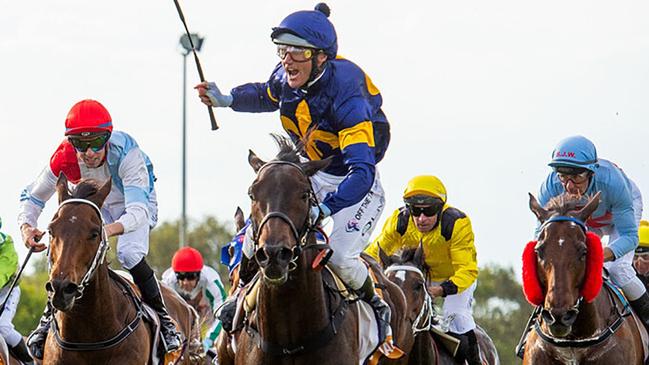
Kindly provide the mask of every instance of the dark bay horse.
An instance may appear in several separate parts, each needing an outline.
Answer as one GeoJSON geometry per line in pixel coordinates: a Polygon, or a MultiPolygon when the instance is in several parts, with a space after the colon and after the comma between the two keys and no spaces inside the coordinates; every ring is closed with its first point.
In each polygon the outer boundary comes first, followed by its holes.
{"type": "MultiPolygon", "coordinates": [[[[325,365],[330,364],[357,365],[363,360],[359,358],[358,302],[347,302],[341,297],[326,270],[314,270],[311,265],[322,247],[316,243],[309,217],[310,207],[317,203],[308,178],[328,164],[329,160],[301,162],[296,147],[284,138],[276,137],[281,150],[275,159],[267,163],[261,160],[251,150],[248,161],[258,175],[249,190],[255,247],[255,260],[259,266],[260,283],[255,311],[246,318],[244,327],[237,336],[234,364],[292,364],[325,365]]],[[[405,299],[399,288],[385,279],[387,302],[393,301],[405,307],[405,299]]],[[[395,342],[399,345],[402,307],[393,311],[395,342]]],[[[219,362],[229,354],[219,351],[219,362]]]]}
{"type": "MultiPolygon", "coordinates": [[[[395,255],[389,256],[379,247],[380,260],[388,279],[398,285],[403,291],[407,301],[406,321],[413,337],[412,346],[409,350],[404,349],[408,355],[408,364],[464,364],[456,360],[432,334],[430,330],[436,319],[436,311],[434,307],[433,300],[426,289],[428,285],[429,269],[426,263],[423,248],[420,244],[417,248],[405,248],[395,255]]],[[[493,342],[483,329],[477,325],[475,331],[483,360],[488,364],[495,365],[500,364],[498,354],[493,342]]]]}
{"type": "Polygon", "coordinates": [[[535,328],[530,333],[525,346],[524,364],[544,365],[548,364],[643,365],[643,349],[638,325],[629,314],[628,308],[624,308],[616,295],[601,285],[602,250],[599,238],[586,230],[584,223],[599,204],[599,192],[580,209],[582,199],[566,195],[559,196],[551,200],[546,208],[541,207],[535,197],[530,194],[529,207],[542,224],[538,239],[529,243],[525,250],[523,272],[526,297],[541,310],[535,328]]]}
{"type": "MultiPolygon", "coordinates": [[[[46,341],[43,364],[147,364],[151,355],[152,331],[143,320],[139,305],[128,293],[128,287],[109,269],[104,257],[109,246],[104,232],[100,208],[111,189],[110,179],[101,186],[90,180],[80,182],[71,194],[68,189],[67,180],[62,173],[57,183],[57,190],[60,204],[48,228],[50,239],[49,253],[50,265],[49,281],[46,285],[49,301],[55,310],[52,326],[46,341]]],[[[199,343],[196,312],[190,307],[170,288],[162,286],[161,290],[168,309],[188,343],[180,360],[184,365],[200,360],[194,344],[199,343]]]]}

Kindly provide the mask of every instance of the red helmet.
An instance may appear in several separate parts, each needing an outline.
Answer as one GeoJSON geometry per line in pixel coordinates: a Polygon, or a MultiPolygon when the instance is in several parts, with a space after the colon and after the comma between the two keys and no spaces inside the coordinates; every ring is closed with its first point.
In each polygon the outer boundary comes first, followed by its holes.
{"type": "Polygon", "coordinates": [[[191,247],[183,247],[177,251],[174,255],[172,259],[172,269],[176,272],[200,272],[203,267],[203,259],[201,253],[197,250],[191,247]]]}
{"type": "Polygon", "coordinates": [[[65,135],[71,135],[80,134],[84,132],[89,132],[93,133],[102,132],[112,132],[113,128],[112,123],[112,119],[108,111],[102,104],[97,101],[89,99],[85,99],[75,104],[70,110],[66,118],[65,123],[66,130],[65,135]]]}

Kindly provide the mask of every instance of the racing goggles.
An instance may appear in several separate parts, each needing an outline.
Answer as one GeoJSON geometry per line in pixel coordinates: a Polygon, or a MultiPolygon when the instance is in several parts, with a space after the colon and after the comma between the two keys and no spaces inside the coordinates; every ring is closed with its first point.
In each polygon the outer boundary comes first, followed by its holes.
{"type": "Polygon", "coordinates": [[[277,54],[280,58],[280,59],[284,60],[287,54],[290,54],[291,58],[294,62],[305,62],[311,60],[314,54],[314,50],[310,48],[305,48],[288,45],[279,44],[277,47],[277,54]]]}
{"type": "Polygon", "coordinates": [[[200,274],[200,272],[175,272],[177,280],[181,281],[182,280],[195,280],[199,278],[200,274]]]}
{"type": "Polygon", "coordinates": [[[436,215],[440,211],[443,206],[443,203],[439,204],[424,206],[415,206],[408,203],[407,207],[410,213],[414,217],[419,217],[422,213],[427,217],[432,217],[436,215]]]}
{"type": "Polygon", "coordinates": [[[110,138],[110,133],[103,133],[99,134],[95,134],[88,136],[72,135],[67,137],[69,141],[78,152],[84,153],[90,148],[94,152],[98,152],[102,150],[110,138]]]}
{"type": "Polygon", "coordinates": [[[557,173],[557,176],[562,183],[566,183],[571,180],[574,184],[580,184],[586,182],[590,176],[590,171],[586,169],[582,168],[569,167],[565,166],[560,166],[555,168],[555,172],[557,173]]]}

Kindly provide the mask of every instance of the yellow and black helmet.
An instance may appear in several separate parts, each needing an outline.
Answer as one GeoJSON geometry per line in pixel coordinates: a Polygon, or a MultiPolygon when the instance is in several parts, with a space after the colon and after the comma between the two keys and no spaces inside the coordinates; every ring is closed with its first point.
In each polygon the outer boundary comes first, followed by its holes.
{"type": "Polygon", "coordinates": [[[649,221],[645,220],[641,220],[638,231],[639,237],[639,244],[635,251],[640,254],[643,253],[649,253],[649,221]]]}
{"type": "Polygon", "coordinates": [[[433,204],[437,201],[441,200],[442,203],[446,203],[447,199],[447,191],[441,180],[434,176],[430,175],[419,175],[410,180],[407,185],[403,195],[404,202],[407,204],[420,205],[428,205],[433,204]]]}

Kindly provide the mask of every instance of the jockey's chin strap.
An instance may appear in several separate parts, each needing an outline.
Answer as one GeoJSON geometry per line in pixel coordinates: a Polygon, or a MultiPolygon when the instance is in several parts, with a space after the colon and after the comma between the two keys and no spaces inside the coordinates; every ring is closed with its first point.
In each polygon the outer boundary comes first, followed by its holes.
{"type": "Polygon", "coordinates": [[[258,177],[264,169],[274,165],[286,165],[296,168],[302,175],[306,177],[309,182],[309,189],[308,193],[309,204],[309,208],[306,213],[306,219],[299,231],[293,221],[285,213],[278,211],[272,211],[267,213],[258,225],[251,217],[251,224],[253,231],[253,242],[255,246],[255,251],[260,250],[259,240],[262,229],[267,222],[273,218],[278,218],[285,222],[289,227],[297,244],[292,248],[292,257],[289,264],[290,266],[289,270],[294,270],[297,266],[296,261],[300,256],[303,249],[325,249],[329,246],[325,244],[307,244],[309,233],[317,231],[318,219],[312,222],[309,215],[310,208],[318,205],[317,199],[309,180],[302,169],[298,164],[292,162],[279,160],[272,160],[263,165],[257,172],[258,177]]]}
{"type": "MultiPolygon", "coordinates": [[[[63,205],[76,203],[88,205],[92,207],[99,217],[102,223],[101,232],[101,241],[93,259],[86,273],[83,277],[77,288],[77,293],[74,298],[78,299],[82,297],[84,289],[87,287],[98,267],[104,262],[106,254],[110,247],[108,241],[104,227],[104,221],[99,207],[90,200],[78,198],[72,198],[62,201],[56,211],[60,210],[63,205]]],[[[51,258],[48,254],[48,259],[50,263],[49,267],[51,268],[51,258]]]]}
{"type": "Polygon", "coordinates": [[[421,332],[427,332],[431,330],[434,324],[434,317],[437,315],[433,305],[433,301],[426,287],[427,279],[421,270],[417,267],[406,265],[391,265],[383,271],[386,275],[391,272],[406,271],[413,272],[419,275],[424,281],[424,289],[425,297],[421,308],[416,318],[413,322],[411,328],[412,328],[413,336],[421,332]]]}

